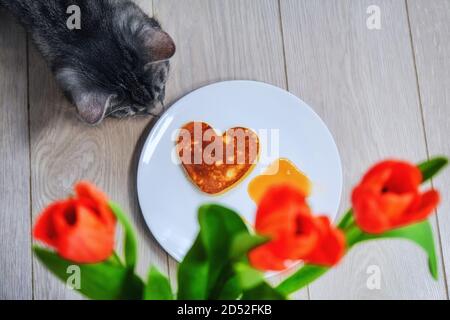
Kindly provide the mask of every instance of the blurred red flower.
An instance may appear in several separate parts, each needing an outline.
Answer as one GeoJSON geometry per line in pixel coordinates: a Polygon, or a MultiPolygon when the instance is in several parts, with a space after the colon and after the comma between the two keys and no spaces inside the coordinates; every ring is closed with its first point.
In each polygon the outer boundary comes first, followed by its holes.
{"type": "Polygon", "coordinates": [[[406,162],[390,160],[382,162],[374,166],[363,178],[360,184],[353,190],[352,197],[352,203],[357,224],[364,232],[375,234],[380,234],[395,228],[404,226],[424,220],[430,215],[438,205],[440,197],[438,191],[432,190],[422,193],[419,189],[423,179],[421,172],[415,165],[406,162]]]}
{"type": "Polygon", "coordinates": [[[56,250],[61,257],[76,263],[95,263],[103,261],[110,257],[114,249],[115,228],[116,222],[115,216],[109,207],[107,197],[95,187],[87,182],[81,182],[75,186],[75,196],[66,200],[56,202],[45,209],[38,219],[33,231],[34,238],[43,242],[56,250]]]}
{"type": "Polygon", "coordinates": [[[306,202],[304,194],[289,185],[281,185],[270,188],[262,199],[257,210],[255,228],[258,234],[265,235],[271,237],[271,241],[251,251],[249,255],[249,260],[254,267],[263,270],[284,270],[292,261],[301,260],[307,263],[326,266],[332,266],[338,263],[345,252],[345,238],[343,233],[332,225],[328,217],[314,217],[306,202]]]}

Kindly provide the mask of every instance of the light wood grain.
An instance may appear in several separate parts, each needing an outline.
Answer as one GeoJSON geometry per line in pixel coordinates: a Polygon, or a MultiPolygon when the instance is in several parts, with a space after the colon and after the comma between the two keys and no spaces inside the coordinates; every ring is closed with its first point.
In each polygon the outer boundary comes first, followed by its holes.
{"type": "MultiPolygon", "coordinates": [[[[282,88],[286,88],[283,51],[280,23],[278,1],[274,0],[233,0],[229,1],[215,0],[190,0],[186,1],[166,0],[154,0],[155,17],[159,19],[163,26],[174,38],[177,45],[177,53],[172,62],[172,69],[167,93],[169,101],[174,101],[187,93],[204,85],[223,80],[246,79],[262,81],[273,84],[282,88]]],[[[171,258],[169,263],[171,280],[174,286],[176,283],[176,273],[177,263],[171,258]]],[[[307,298],[306,291],[295,296],[299,298],[307,298]]]]}
{"type": "MultiPolygon", "coordinates": [[[[91,127],[77,120],[73,108],[62,95],[47,67],[38,53],[33,49],[30,55],[30,80],[31,139],[33,216],[36,217],[46,205],[55,200],[66,197],[71,191],[74,184],[78,181],[84,179],[94,182],[114,200],[119,203],[130,216],[138,231],[139,245],[139,258],[138,271],[143,277],[147,277],[148,267],[152,264],[167,272],[167,256],[155,242],[146,227],[139,209],[136,196],[136,171],[137,161],[142,145],[141,137],[149,130],[151,118],[143,118],[120,120],[108,119],[96,127],[91,127]]],[[[58,299],[75,298],[79,296],[67,289],[36,261],[34,283],[36,299],[58,299]]],[[[142,4],[146,12],[151,13],[151,0],[142,4]]]]}
{"type": "MultiPolygon", "coordinates": [[[[411,26],[412,38],[413,39],[419,85],[429,152],[430,156],[443,154],[450,157],[450,145],[449,140],[450,128],[450,1],[445,0],[424,1],[407,1],[411,26]]],[[[434,185],[442,194],[442,203],[438,210],[438,220],[444,260],[446,268],[447,292],[450,284],[450,171],[448,168],[443,174],[434,180],[434,185]]]]}
{"type": "Polygon", "coordinates": [[[26,34],[22,28],[16,24],[12,18],[0,9],[0,205],[0,234],[2,238],[0,242],[0,299],[32,299],[32,283],[30,221],[29,179],[30,175],[29,152],[27,94],[26,34]]]}
{"type": "MultiPolygon", "coordinates": [[[[351,186],[358,182],[363,172],[376,161],[389,157],[404,158],[414,161],[422,160],[427,157],[425,145],[405,3],[401,1],[391,0],[375,1],[381,10],[382,30],[370,30],[366,27],[367,7],[374,2],[346,0],[337,1],[281,0],[289,89],[312,106],[329,126],[335,137],[343,160],[345,187],[341,210],[348,208],[351,186]]],[[[429,275],[425,256],[421,250],[409,243],[397,241],[364,244],[353,250],[341,265],[310,288],[311,299],[410,299],[414,298],[437,299],[446,297],[443,277],[436,283],[429,275]],[[381,290],[368,290],[366,283],[368,277],[367,268],[372,265],[380,266],[381,274],[381,290]]]]}
{"type": "MultiPolygon", "coordinates": [[[[167,95],[169,105],[185,94],[204,85],[220,80],[249,79],[267,82],[289,90],[310,104],[329,126],[335,137],[343,159],[345,179],[341,212],[348,207],[351,188],[370,164],[387,157],[398,157],[419,161],[430,155],[450,153],[448,138],[450,131],[450,0],[320,0],[134,0],[150,15],[154,14],[177,42],[177,53],[173,60],[167,95]],[[381,8],[382,29],[378,31],[366,29],[367,7],[374,4],[381,8]]],[[[145,226],[136,198],[136,165],[143,142],[152,126],[151,118],[108,120],[98,127],[88,127],[76,119],[73,108],[62,95],[45,63],[29,42],[28,58],[25,32],[13,19],[0,10],[0,203],[0,273],[0,299],[80,299],[79,295],[67,289],[31,256],[31,215],[35,218],[48,203],[69,195],[76,180],[89,179],[103,189],[129,213],[138,231],[140,260],[138,270],[145,278],[150,263],[155,265],[176,283],[176,262],[161,249],[145,226]],[[27,80],[27,57],[29,61],[29,76],[27,80]]],[[[443,201],[434,220],[438,250],[443,256],[439,282],[431,280],[423,252],[412,244],[399,241],[386,241],[367,244],[352,251],[339,267],[312,286],[293,297],[319,299],[446,299],[450,282],[450,170],[432,182],[442,193],[443,201]],[[366,269],[373,264],[381,268],[381,290],[368,290],[366,269]]]]}

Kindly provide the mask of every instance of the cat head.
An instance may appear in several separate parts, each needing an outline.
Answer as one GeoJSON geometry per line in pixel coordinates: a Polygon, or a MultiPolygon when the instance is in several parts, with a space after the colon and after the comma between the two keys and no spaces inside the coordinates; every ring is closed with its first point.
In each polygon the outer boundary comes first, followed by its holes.
{"type": "Polygon", "coordinates": [[[150,114],[154,115],[161,112],[165,95],[165,86],[169,70],[169,60],[175,53],[175,44],[169,35],[163,31],[157,21],[147,16],[135,5],[130,2],[123,2],[107,12],[100,12],[100,19],[93,16],[85,19],[82,29],[76,31],[75,36],[71,34],[71,38],[67,39],[66,44],[71,44],[71,51],[53,59],[52,67],[58,81],[66,94],[76,107],[79,115],[82,120],[90,124],[97,124],[107,116],[122,117],[150,114]]]}

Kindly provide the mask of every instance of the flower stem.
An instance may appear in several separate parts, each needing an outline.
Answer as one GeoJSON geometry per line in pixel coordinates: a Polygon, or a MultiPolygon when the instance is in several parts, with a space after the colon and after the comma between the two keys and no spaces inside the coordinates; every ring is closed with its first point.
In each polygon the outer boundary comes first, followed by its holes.
{"type": "Polygon", "coordinates": [[[349,209],[343,216],[338,224],[338,228],[342,230],[344,230],[348,228],[349,226],[353,225],[355,221],[354,218],[353,209],[349,209]]]}
{"type": "Polygon", "coordinates": [[[361,235],[362,237],[363,233],[359,227],[357,225],[353,224],[354,225],[349,226],[345,232],[346,239],[347,243],[347,251],[349,250],[357,243],[361,240],[361,235]]]}
{"type": "Polygon", "coordinates": [[[124,229],[125,233],[124,238],[124,252],[125,262],[126,266],[133,270],[134,270],[136,264],[137,258],[137,238],[133,227],[127,216],[123,211],[119,205],[113,202],[110,202],[109,205],[111,209],[115,215],[117,219],[121,224],[124,229]]]}
{"type": "Polygon", "coordinates": [[[276,290],[285,295],[291,294],[305,287],[326,273],[330,269],[327,267],[311,265],[305,265],[287,279],[277,286],[276,290]]]}

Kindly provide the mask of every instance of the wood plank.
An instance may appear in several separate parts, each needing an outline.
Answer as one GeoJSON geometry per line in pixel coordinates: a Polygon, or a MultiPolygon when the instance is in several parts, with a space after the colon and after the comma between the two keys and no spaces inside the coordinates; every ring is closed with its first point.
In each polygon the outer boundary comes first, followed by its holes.
{"type": "MultiPolygon", "coordinates": [[[[66,197],[71,191],[74,183],[84,178],[95,183],[128,212],[138,231],[139,249],[138,272],[145,278],[151,263],[157,266],[163,271],[167,272],[167,256],[152,238],[144,222],[138,205],[136,193],[136,170],[138,158],[143,143],[141,136],[149,130],[151,118],[140,118],[121,120],[109,119],[97,127],[90,127],[78,121],[74,113],[74,109],[62,95],[49,70],[39,54],[33,49],[30,55],[30,93],[31,123],[33,216],[36,217],[46,205],[55,200],[66,197]]],[[[36,261],[34,285],[36,299],[70,299],[80,297],[58,281],[36,261]]],[[[152,1],[141,2],[147,12],[151,13],[152,1]]]]}
{"type": "MultiPolygon", "coordinates": [[[[425,145],[405,3],[394,0],[380,0],[375,3],[381,8],[382,30],[370,30],[366,27],[367,9],[374,2],[369,0],[354,1],[350,0],[334,1],[282,0],[281,5],[289,89],[312,106],[328,125],[335,136],[343,160],[345,188],[342,203],[341,213],[349,206],[350,187],[356,184],[365,170],[376,161],[389,157],[403,158],[415,161],[423,160],[427,156],[425,145]]],[[[340,266],[309,288],[312,299],[429,299],[446,297],[443,277],[436,283],[429,275],[425,256],[421,250],[409,243],[398,241],[368,243],[354,249],[340,266]],[[371,291],[366,284],[368,278],[367,269],[373,265],[379,267],[381,272],[381,289],[371,291]]]]}
{"type": "MultiPolygon", "coordinates": [[[[191,91],[200,87],[217,81],[239,79],[248,79],[261,81],[273,84],[282,88],[286,88],[283,51],[279,15],[278,0],[231,0],[227,1],[215,0],[154,0],[155,17],[159,19],[163,26],[173,37],[177,45],[177,53],[172,62],[170,79],[167,92],[168,100],[172,102],[191,91]]],[[[170,257],[169,262],[171,282],[176,285],[177,263],[170,257]]],[[[296,298],[306,298],[308,292],[304,291],[296,298]]]]}
{"type": "MultiPolygon", "coordinates": [[[[430,156],[442,154],[450,156],[450,145],[448,141],[450,130],[450,23],[450,2],[446,0],[424,1],[407,1],[411,27],[419,85],[429,152],[430,156]]],[[[434,181],[434,186],[441,191],[442,203],[438,210],[438,218],[447,283],[447,295],[450,284],[450,243],[449,239],[450,229],[450,170],[448,169],[434,181]]]]}
{"type": "Polygon", "coordinates": [[[29,142],[27,92],[27,60],[26,33],[6,12],[0,9],[0,134],[0,233],[2,237],[0,244],[0,299],[32,299],[32,266],[30,230],[31,226],[30,209],[30,183],[29,142]]]}

